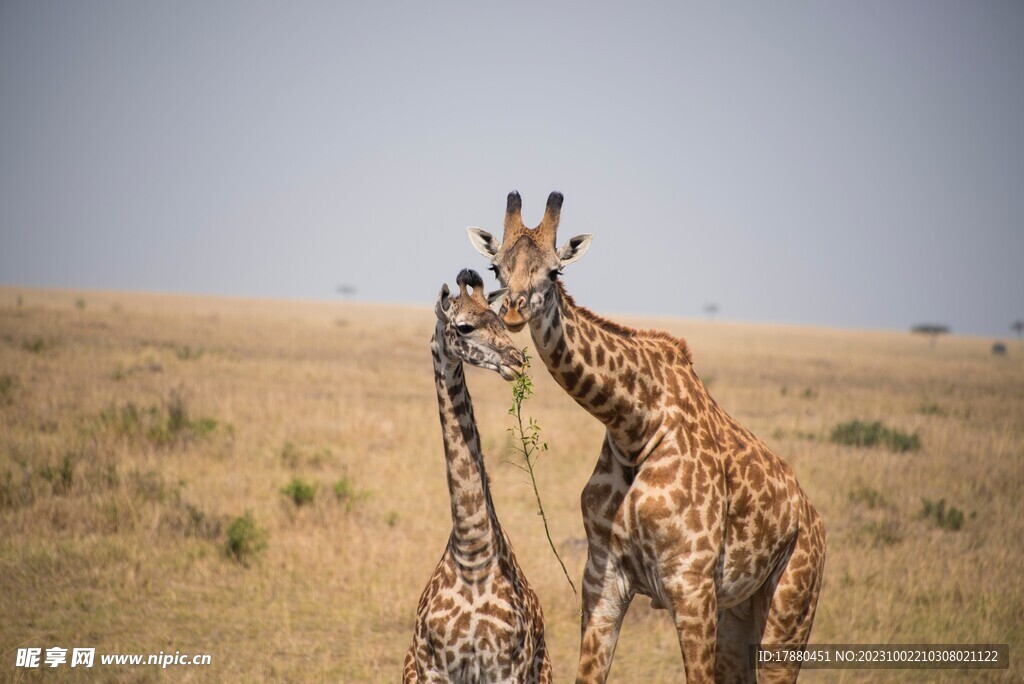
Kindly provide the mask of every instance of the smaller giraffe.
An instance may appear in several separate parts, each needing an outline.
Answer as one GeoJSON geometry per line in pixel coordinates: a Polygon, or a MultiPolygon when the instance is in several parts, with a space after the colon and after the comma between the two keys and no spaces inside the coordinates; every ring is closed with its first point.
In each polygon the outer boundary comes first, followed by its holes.
{"type": "MultiPolygon", "coordinates": [[[[492,501],[471,402],[463,374],[463,362],[498,372],[506,380],[514,379],[526,361],[484,296],[482,278],[467,268],[458,275],[459,296],[451,297],[447,285],[442,288],[436,307],[437,322],[431,344],[450,495],[453,528],[445,550],[419,602],[414,637],[404,662],[404,682],[512,682],[551,683],[551,667],[545,644],[543,613],[539,602],[517,562],[510,542],[499,524],[492,501]]],[[[490,295],[491,302],[506,295],[504,289],[490,295]]]]}

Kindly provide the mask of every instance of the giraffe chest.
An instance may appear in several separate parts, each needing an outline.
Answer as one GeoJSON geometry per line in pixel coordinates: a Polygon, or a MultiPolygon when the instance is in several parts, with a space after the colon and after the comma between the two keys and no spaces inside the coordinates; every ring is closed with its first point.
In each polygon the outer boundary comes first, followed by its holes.
{"type": "Polygon", "coordinates": [[[636,591],[665,604],[664,586],[676,573],[692,573],[713,577],[720,609],[729,608],[745,600],[761,586],[786,553],[796,531],[795,505],[786,477],[767,468],[756,477],[741,480],[728,478],[728,464],[709,456],[702,459],[682,456],[658,460],[642,468],[623,500],[615,524],[624,552],[625,568],[636,591]]]}
{"type": "Polygon", "coordinates": [[[419,620],[422,629],[417,631],[417,638],[430,670],[447,681],[458,682],[508,681],[520,679],[533,659],[538,636],[542,634],[542,618],[535,615],[536,599],[528,587],[523,587],[513,579],[498,574],[483,581],[464,583],[457,579],[443,591],[437,591],[424,602],[419,620]]]}

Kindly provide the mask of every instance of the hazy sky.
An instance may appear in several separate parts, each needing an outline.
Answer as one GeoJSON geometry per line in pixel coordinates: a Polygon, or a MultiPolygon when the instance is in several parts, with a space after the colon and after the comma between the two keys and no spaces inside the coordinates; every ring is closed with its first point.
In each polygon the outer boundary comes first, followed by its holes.
{"type": "Polygon", "coordinates": [[[332,298],[341,282],[356,285],[359,299],[428,304],[463,266],[486,267],[465,236],[465,225],[478,225],[500,234],[506,193],[519,189],[528,226],[539,222],[548,191],[565,192],[560,241],[583,231],[596,235],[589,253],[564,276],[578,301],[600,311],[699,317],[704,303],[717,302],[725,319],[903,329],[924,320],[948,323],[958,332],[1009,335],[1009,323],[1024,316],[1024,3],[991,1],[702,3],[176,2],[1,2],[0,14],[0,284],[196,292],[264,297],[332,298]]]}

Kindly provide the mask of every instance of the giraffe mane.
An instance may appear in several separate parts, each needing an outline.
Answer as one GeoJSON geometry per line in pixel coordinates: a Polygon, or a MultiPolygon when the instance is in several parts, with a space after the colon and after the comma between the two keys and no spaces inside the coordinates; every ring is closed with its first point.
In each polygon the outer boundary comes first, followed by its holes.
{"type": "Polygon", "coordinates": [[[687,363],[693,364],[692,354],[685,339],[673,335],[663,331],[644,329],[638,329],[611,321],[576,303],[572,296],[566,290],[563,283],[559,280],[555,282],[562,299],[577,315],[608,333],[629,339],[640,339],[662,341],[675,346],[681,353],[687,363]]]}

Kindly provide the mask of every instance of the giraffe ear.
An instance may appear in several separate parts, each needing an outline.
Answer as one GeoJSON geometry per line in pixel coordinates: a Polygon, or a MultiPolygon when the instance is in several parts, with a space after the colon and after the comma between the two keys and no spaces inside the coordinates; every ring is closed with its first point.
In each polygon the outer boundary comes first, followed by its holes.
{"type": "Polygon", "coordinates": [[[487,295],[487,300],[489,304],[493,304],[506,296],[510,288],[502,288],[497,290],[496,290],[487,295]]]}
{"type": "Polygon", "coordinates": [[[492,259],[500,249],[501,245],[491,234],[477,227],[468,227],[467,229],[471,243],[480,253],[489,259],[492,259]]]}
{"type": "Polygon", "coordinates": [[[452,303],[448,286],[444,284],[441,289],[435,309],[437,315],[440,320],[447,320],[451,314],[452,303]]]}
{"type": "Polygon", "coordinates": [[[563,267],[575,262],[581,258],[590,245],[593,236],[590,234],[583,234],[572,238],[558,250],[558,256],[563,267]]]}

